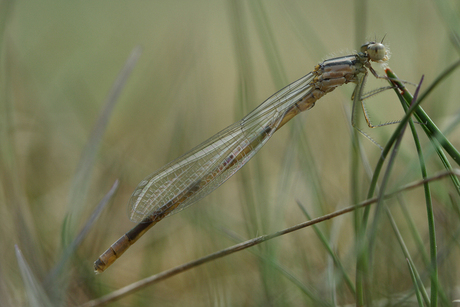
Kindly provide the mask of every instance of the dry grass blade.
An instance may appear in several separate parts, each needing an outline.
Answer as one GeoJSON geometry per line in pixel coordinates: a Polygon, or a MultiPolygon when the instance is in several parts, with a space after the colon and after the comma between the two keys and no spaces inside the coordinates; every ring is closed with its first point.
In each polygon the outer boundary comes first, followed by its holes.
{"type": "MultiPolygon", "coordinates": [[[[378,198],[372,198],[356,205],[347,207],[337,211],[285,229],[271,234],[257,237],[235,245],[225,249],[171,269],[138,281],[98,299],[90,301],[79,307],[88,307],[101,306],[122,298],[143,288],[181,273],[198,266],[234,253],[248,248],[269,240],[307,227],[342,215],[353,211],[357,209],[365,207],[377,202],[378,198]]],[[[452,171],[444,171],[425,179],[416,181],[406,185],[399,189],[383,196],[384,199],[389,198],[399,193],[419,187],[428,182],[436,181],[448,176],[454,175],[460,178],[460,169],[455,169],[452,171]]]]}

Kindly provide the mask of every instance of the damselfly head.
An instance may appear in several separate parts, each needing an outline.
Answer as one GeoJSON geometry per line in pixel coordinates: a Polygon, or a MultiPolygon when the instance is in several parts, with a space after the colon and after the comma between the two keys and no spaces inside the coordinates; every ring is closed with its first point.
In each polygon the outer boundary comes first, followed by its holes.
{"type": "Polygon", "coordinates": [[[368,55],[370,60],[376,62],[381,63],[385,62],[389,60],[390,54],[388,47],[386,46],[381,42],[369,42],[361,46],[361,52],[366,54],[368,55]]]}

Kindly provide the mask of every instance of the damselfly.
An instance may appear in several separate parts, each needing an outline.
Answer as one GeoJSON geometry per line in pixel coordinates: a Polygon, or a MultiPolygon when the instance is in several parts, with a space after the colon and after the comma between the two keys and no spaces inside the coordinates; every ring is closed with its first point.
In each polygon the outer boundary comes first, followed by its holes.
{"type": "MultiPolygon", "coordinates": [[[[353,102],[353,116],[362,101],[364,84],[369,71],[377,78],[381,78],[371,66],[371,62],[385,63],[389,58],[389,52],[382,42],[368,42],[362,46],[360,52],[350,55],[329,59],[317,65],[313,71],[282,89],[270,97],[240,121],[228,127],[182,156],[166,165],[141,181],[133,193],[129,202],[130,219],[138,224],[119,239],[94,262],[95,272],[100,273],[104,271],[150,228],[164,218],[180,211],[212,192],[243,166],[268,140],[273,134],[297,114],[313,107],[316,101],[339,86],[348,83],[355,83],[356,85],[352,98],[353,102]]],[[[366,115],[367,125],[372,126],[366,115]]]]}

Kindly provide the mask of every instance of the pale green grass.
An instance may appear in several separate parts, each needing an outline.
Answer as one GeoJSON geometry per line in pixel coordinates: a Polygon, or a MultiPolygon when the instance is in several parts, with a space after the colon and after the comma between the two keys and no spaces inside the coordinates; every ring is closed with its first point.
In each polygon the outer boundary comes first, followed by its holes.
{"type": "MultiPolygon", "coordinates": [[[[455,69],[425,96],[424,92],[459,58],[459,6],[453,1],[132,1],[0,3],[0,73],[0,306],[75,306],[100,297],[132,283],[260,235],[273,233],[288,227],[358,203],[385,190],[391,192],[422,177],[419,155],[423,154],[427,177],[445,169],[447,160],[453,169],[459,166],[448,154],[445,161],[439,160],[439,150],[423,133],[424,126],[417,125],[419,154],[408,127],[390,166],[386,159],[378,179],[371,181],[382,151],[350,128],[350,101],[353,85],[346,85],[321,99],[313,109],[291,121],[236,175],[210,195],[188,209],[159,223],[101,275],[93,275],[92,263],[111,244],[134,225],[127,218],[127,201],[134,188],[144,177],[242,117],[277,90],[312,70],[317,63],[329,57],[348,54],[367,40],[385,36],[393,54],[388,64],[400,78],[417,84],[422,74],[426,76],[420,91],[424,111],[456,149],[460,146],[459,118],[460,73],[455,69]],[[115,82],[134,47],[142,46],[142,54],[125,83],[113,109],[106,109],[115,82]],[[110,190],[117,178],[120,182],[116,192],[110,190]],[[385,170],[387,183],[382,187],[385,170]]],[[[405,192],[363,209],[284,236],[192,269],[135,292],[116,302],[112,306],[353,306],[359,301],[367,305],[435,306],[432,289],[436,290],[438,306],[447,306],[460,297],[459,276],[460,215],[458,185],[450,178],[430,183],[430,197],[420,188],[405,192]],[[433,278],[433,260],[437,263],[437,278],[433,278]],[[435,234],[437,249],[429,248],[435,234]],[[357,277],[357,266],[365,269],[357,277]]],[[[365,101],[376,123],[402,119],[404,112],[394,91],[388,91],[365,101]]],[[[398,125],[365,131],[384,147],[398,125]]],[[[387,85],[371,76],[366,89],[387,85]]],[[[374,65],[382,76],[384,70],[374,65]]]]}

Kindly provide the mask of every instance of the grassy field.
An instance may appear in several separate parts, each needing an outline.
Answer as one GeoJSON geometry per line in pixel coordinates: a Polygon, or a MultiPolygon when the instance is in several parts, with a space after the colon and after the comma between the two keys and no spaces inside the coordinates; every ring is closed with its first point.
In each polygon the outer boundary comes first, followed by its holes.
{"type": "MultiPolygon", "coordinates": [[[[127,204],[132,191],[143,178],[241,118],[275,92],[314,69],[315,65],[330,57],[350,54],[368,40],[383,40],[391,48],[390,68],[403,80],[417,84],[424,74],[421,95],[460,58],[460,6],[455,0],[321,1],[54,1],[20,2],[0,1],[0,228],[0,306],[78,306],[149,277],[260,235],[270,234],[383,194],[390,193],[422,178],[421,161],[409,126],[390,163],[387,156],[375,187],[371,179],[383,151],[350,127],[352,84],[346,85],[323,97],[313,109],[296,117],[278,132],[245,167],[218,189],[189,208],[164,220],[147,233],[103,274],[93,274],[93,261],[135,224],[128,219],[127,204]],[[141,53],[130,74],[122,71],[129,57],[141,53]],[[116,181],[117,190],[104,200],[116,181]]],[[[428,186],[401,192],[374,204],[260,244],[152,283],[123,297],[115,297],[112,306],[451,306],[460,296],[460,185],[455,176],[434,180],[428,186]]],[[[426,97],[420,105],[454,147],[460,148],[460,71],[452,70],[426,97]]],[[[365,100],[374,124],[400,120],[405,113],[395,92],[390,90],[365,100]]],[[[426,137],[422,125],[415,125],[428,178],[449,168],[458,168],[460,161],[449,156],[442,162],[438,143],[426,137]]],[[[362,117],[359,126],[383,147],[387,143],[398,124],[368,130],[362,117]]],[[[370,76],[366,88],[371,90],[388,84],[370,76]]],[[[383,76],[384,70],[374,63],[374,68],[383,76]]],[[[406,85],[413,94],[416,86],[406,85]]]]}

